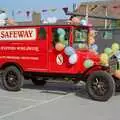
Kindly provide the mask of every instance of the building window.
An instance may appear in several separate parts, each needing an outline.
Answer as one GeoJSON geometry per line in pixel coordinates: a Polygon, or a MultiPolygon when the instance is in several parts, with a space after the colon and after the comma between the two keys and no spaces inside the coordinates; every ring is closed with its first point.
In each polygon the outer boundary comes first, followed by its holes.
{"type": "Polygon", "coordinates": [[[105,31],[103,34],[103,39],[108,40],[106,39],[110,40],[109,39],[111,40],[113,38],[113,34],[112,31],[105,31]]]}
{"type": "Polygon", "coordinates": [[[44,27],[42,29],[41,27],[38,34],[40,39],[45,40],[46,38],[46,31],[44,27]]]}

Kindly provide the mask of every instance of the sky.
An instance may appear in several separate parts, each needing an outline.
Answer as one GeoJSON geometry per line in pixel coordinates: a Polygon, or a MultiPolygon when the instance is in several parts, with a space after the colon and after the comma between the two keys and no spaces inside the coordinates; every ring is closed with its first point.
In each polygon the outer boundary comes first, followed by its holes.
{"type": "Polygon", "coordinates": [[[8,17],[13,18],[17,21],[22,21],[29,20],[27,21],[31,20],[31,17],[26,17],[26,11],[30,11],[32,13],[33,11],[38,12],[41,12],[41,17],[42,15],[42,19],[46,19],[48,17],[56,17],[58,19],[66,18],[69,17],[65,15],[62,9],[64,7],[68,7],[70,11],[71,9],[72,11],[73,6],[73,2],[74,3],[78,5],[82,2],[89,1],[97,1],[95,0],[0,0],[0,9],[6,10],[8,15],[8,17]],[[47,12],[42,13],[44,12],[42,12],[41,11],[41,10],[46,9],[53,9],[51,8],[56,8],[58,9],[54,12],[49,11],[47,12]],[[22,12],[18,14],[18,11],[20,11],[22,12]]]}

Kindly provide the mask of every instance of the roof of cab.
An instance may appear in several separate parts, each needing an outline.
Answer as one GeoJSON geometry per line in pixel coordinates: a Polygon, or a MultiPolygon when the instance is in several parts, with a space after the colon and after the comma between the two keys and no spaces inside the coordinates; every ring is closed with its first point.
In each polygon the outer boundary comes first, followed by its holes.
{"type": "Polygon", "coordinates": [[[84,28],[91,28],[91,26],[85,26],[77,24],[41,24],[39,25],[22,25],[20,26],[21,25],[8,26],[10,25],[6,26],[0,26],[0,29],[4,29],[5,27],[5,29],[10,28],[19,28],[30,27],[31,28],[32,27],[39,28],[40,26],[45,27],[50,27],[55,26],[53,27],[57,26],[55,27],[59,26],[63,26],[66,27],[64,26],[69,27],[75,26],[73,27],[78,26],[84,28]]]}

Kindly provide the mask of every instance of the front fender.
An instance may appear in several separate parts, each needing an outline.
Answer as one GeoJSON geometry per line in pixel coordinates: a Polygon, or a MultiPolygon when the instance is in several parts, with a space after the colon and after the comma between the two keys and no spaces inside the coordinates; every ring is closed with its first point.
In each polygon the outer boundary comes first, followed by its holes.
{"type": "Polygon", "coordinates": [[[94,72],[95,71],[99,71],[100,70],[105,71],[109,71],[109,67],[98,65],[94,65],[96,66],[93,66],[87,69],[83,74],[83,76],[88,76],[94,72]]]}

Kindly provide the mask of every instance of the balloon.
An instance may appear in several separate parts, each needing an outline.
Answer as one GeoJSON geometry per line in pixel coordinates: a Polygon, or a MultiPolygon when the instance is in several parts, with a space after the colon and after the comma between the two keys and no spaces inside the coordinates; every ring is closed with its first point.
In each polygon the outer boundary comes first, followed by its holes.
{"type": "Polygon", "coordinates": [[[73,17],[72,20],[73,23],[79,24],[80,23],[80,19],[76,17],[73,17]]]}
{"type": "Polygon", "coordinates": [[[17,24],[14,20],[9,18],[7,21],[8,24],[11,25],[17,25],[17,24]]]}
{"type": "Polygon", "coordinates": [[[62,51],[64,49],[65,45],[59,42],[57,44],[56,42],[55,49],[58,51],[62,51]]]}
{"type": "Polygon", "coordinates": [[[62,33],[59,37],[60,42],[61,40],[65,40],[65,37],[62,33]]]}
{"type": "Polygon", "coordinates": [[[115,55],[119,60],[120,58],[120,51],[117,51],[115,54],[115,55]]]}
{"type": "Polygon", "coordinates": [[[87,26],[91,27],[94,26],[90,23],[88,23],[87,26]]]}
{"type": "Polygon", "coordinates": [[[86,44],[84,44],[80,43],[79,46],[80,49],[86,48],[86,44]]]}
{"type": "Polygon", "coordinates": [[[118,51],[119,49],[119,44],[117,43],[113,43],[112,46],[112,50],[114,53],[118,51]]]}
{"type": "Polygon", "coordinates": [[[94,30],[90,30],[89,35],[91,37],[95,37],[95,31],[94,30]]]}
{"type": "Polygon", "coordinates": [[[83,19],[80,21],[80,25],[88,26],[87,25],[87,20],[83,19]]]}
{"type": "Polygon", "coordinates": [[[111,55],[112,53],[112,49],[110,48],[105,48],[104,51],[104,53],[108,54],[106,55],[111,55]]]}
{"type": "Polygon", "coordinates": [[[98,47],[97,44],[93,44],[92,46],[91,44],[91,49],[95,51],[98,51],[98,47]]]}
{"type": "Polygon", "coordinates": [[[93,66],[94,65],[94,61],[90,59],[86,59],[88,60],[85,60],[83,64],[85,68],[89,68],[93,66]]]}
{"type": "Polygon", "coordinates": [[[90,45],[95,43],[95,39],[93,37],[89,37],[88,42],[89,46],[90,45]]]}
{"type": "Polygon", "coordinates": [[[58,27],[57,32],[59,35],[62,35],[60,34],[65,35],[65,30],[61,28],[59,28],[58,27]]]}
{"type": "Polygon", "coordinates": [[[75,50],[71,47],[69,46],[65,48],[64,53],[69,56],[72,56],[70,55],[75,54],[75,50]]]}
{"type": "Polygon", "coordinates": [[[68,46],[68,40],[64,40],[63,43],[65,46],[68,46]]]}
{"type": "Polygon", "coordinates": [[[72,54],[69,58],[69,63],[73,65],[74,64],[78,61],[78,57],[77,54],[72,54]]]}
{"type": "Polygon", "coordinates": [[[108,65],[109,58],[107,54],[106,53],[102,53],[100,56],[100,60],[103,65],[108,65]]]}
{"type": "Polygon", "coordinates": [[[8,18],[6,13],[1,13],[0,16],[0,20],[4,20],[8,18]]]}
{"type": "Polygon", "coordinates": [[[114,74],[114,76],[120,79],[120,70],[116,70],[114,74]]]}
{"type": "Polygon", "coordinates": [[[6,21],[4,20],[0,20],[0,26],[4,26],[6,23],[6,21]]]}

